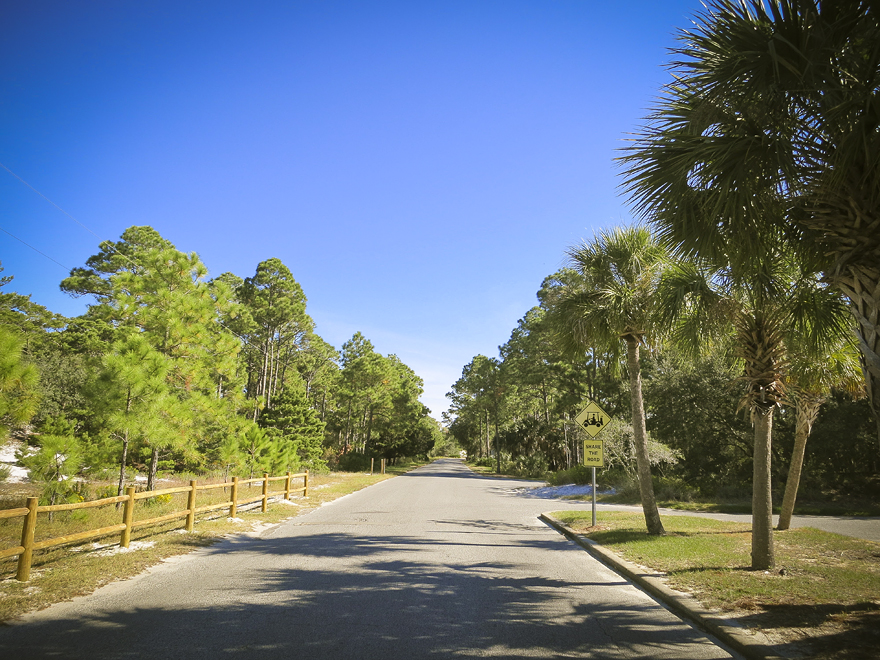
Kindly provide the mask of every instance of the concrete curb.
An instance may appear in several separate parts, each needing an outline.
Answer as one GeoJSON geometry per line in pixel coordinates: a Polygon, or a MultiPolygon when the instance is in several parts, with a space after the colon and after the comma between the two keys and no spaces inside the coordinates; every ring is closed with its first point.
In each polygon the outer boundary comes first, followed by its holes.
{"type": "Polygon", "coordinates": [[[745,657],[756,660],[783,660],[770,642],[762,633],[748,630],[734,621],[724,618],[717,613],[706,609],[695,599],[685,594],[672,590],[656,575],[645,574],[640,567],[627,561],[595,542],[577,533],[549,513],[543,513],[538,518],[579,545],[594,557],[617,573],[638,586],[660,602],[677,615],[717,638],[745,657]]]}

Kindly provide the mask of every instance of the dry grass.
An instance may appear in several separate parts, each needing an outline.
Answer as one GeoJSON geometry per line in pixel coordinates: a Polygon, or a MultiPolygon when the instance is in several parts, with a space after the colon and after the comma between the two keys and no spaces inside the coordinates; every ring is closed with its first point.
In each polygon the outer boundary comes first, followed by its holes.
{"type": "MultiPolygon", "coordinates": [[[[23,583],[15,579],[17,561],[16,557],[0,560],[0,622],[74,597],[90,593],[103,584],[133,576],[169,557],[186,553],[211,544],[229,534],[244,533],[283,521],[314,509],[322,504],[388,478],[394,474],[332,473],[311,476],[309,498],[292,497],[291,503],[273,502],[266,513],[261,513],[257,502],[255,509],[238,512],[236,519],[229,519],[225,510],[209,513],[197,520],[194,533],[185,533],[182,529],[184,518],[166,524],[133,530],[129,552],[119,548],[119,535],[115,534],[83,544],[58,547],[35,553],[30,581],[23,583]]],[[[54,538],[65,534],[121,522],[121,512],[110,505],[101,508],[57,514],[50,524],[41,513],[36,538],[54,538]]],[[[186,493],[171,495],[167,501],[153,504],[138,503],[135,520],[149,518],[186,508],[186,493]]],[[[0,549],[19,544],[22,519],[0,520],[0,549]]],[[[224,500],[223,489],[199,492],[197,506],[224,500]]],[[[6,509],[23,497],[32,494],[26,486],[13,484],[16,493],[6,499],[6,509]]],[[[262,493],[258,484],[254,489],[241,488],[239,494],[242,499],[262,493]]],[[[273,482],[271,491],[276,494],[283,489],[282,482],[273,482]]],[[[161,487],[172,487],[186,483],[163,482],[161,487]]]]}

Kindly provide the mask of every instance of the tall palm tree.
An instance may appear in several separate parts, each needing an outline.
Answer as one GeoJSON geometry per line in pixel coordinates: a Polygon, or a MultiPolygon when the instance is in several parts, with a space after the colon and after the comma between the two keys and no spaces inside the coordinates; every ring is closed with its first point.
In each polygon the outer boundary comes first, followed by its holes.
{"type": "MultiPolygon", "coordinates": [[[[785,362],[784,334],[787,320],[783,292],[776,286],[780,273],[767,272],[764,277],[745,277],[746,272],[722,262],[717,264],[689,262],[681,262],[669,271],[661,284],[659,296],[662,302],[659,320],[671,327],[671,340],[684,349],[697,350],[701,344],[726,333],[733,332],[734,354],[744,366],[740,381],[747,385],[738,409],[749,409],[754,428],[753,458],[752,539],[752,567],[756,569],[771,568],[775,562],[772,529],[771,454],[774,411],[780,404],[784,395],[783,377],[785,362]]],[[[780,264],[779,260],[767,260],[768,267],[780,264]]]]}
{"type": "MultiPolygon", "coordinates": [[[[771,478],[772,432],[775,410],[786,401],[786,377],[791,359],[790,346],[800,346],[803,355],[813,356],[832,341],[840,339],[847,328],[837,294],[828,291],[796,256],[786,251],[784,242],[778,241],[775,248],[769,243],[760,246],[765,258],[760,265],[736,258],[736,254],[724,259],[716,255],[717,262],[699,261],[681,262],[670,268],[660,285],[660,321],[671,328],[670,339],[685,349],[696,350],[709,339],[733,332],[734,355],[742,362],[743,372],[739,380],[747,385],[739,407],[749,410],[754,427],[752,517],[752,568],[758,569],[772,568],[775,562],[773,535],[771,478]]],[[[729,245],[728,252],[738,252],[737,246],[729,245]]]]}
{"type": "Polygon", "coordinates": [[[624,156],[625,185],[639,211],[657,222],[662,235],[686,252],[715,260],[720,246],[715,240],[719,224],[744,253],[760,247],[761,235],[775,228],[787,237],[793,248],[816,260],[828,281],[848,298],[856,325],[867,391],[880,434],[880,152],[880,11],[869,0],[710,0],[692,28],[681,32],[671,68],[675,80],[665,87],[665,95],[624,156]]]}
{"type": "Polygon", "coordinates": [[[647,227],[637,225],[600,232],[592,241],[567,250],[572,266],[581,276],[582,280],[577,287],[565,287],[551,315],[563,344],[582,351],[595,346],[603,346],[613,351],[621,342],[625,343],[630,384],[632,421],[639,485],[643,509],[649,534],[660,535],[665,533],[655,499],[650,468],[641,381],[640,347],[650,344],[658,329],[655,321],[656,289],[668,258],[666,250],[660,245],[647,227]]]}

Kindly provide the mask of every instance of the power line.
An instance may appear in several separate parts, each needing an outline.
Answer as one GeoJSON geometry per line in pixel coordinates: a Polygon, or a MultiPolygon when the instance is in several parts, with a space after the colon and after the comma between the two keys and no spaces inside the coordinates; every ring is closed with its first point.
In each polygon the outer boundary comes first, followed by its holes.
{"type": "MultiPolygon", "coordinates": [[[[91,234],[101,242],[105,242],[98,235],[68,212],[2,163],[0,161],[0,166],[26,186],[64,214],[83,229],[91,234]]],[[[218,319],[217,322],[219,326],[240,340],[244,344],[256,349],[265,354],[266,350],[261,346],[252,344],[247,338],[240,335],[231,329],[218,319]]],[[[19,241],[39,254],[52,261],[60,266],[69,272],[72,270],[4,229],[0,226],[0,230],[19,241]]],[[[120,256],[136,268],[138,265],[131,257],[119,251],[111,241],[106,241],[107,246],[116,254],[120,256]]]]}
{"type": "Polygon", "coordinates": [[[17,240],[34,251],[65,269],[68,273],[71,269],[41,251],[10,232],[0,227],[0,231],[4,232],[11,237],[17,240]]]}
{"type": "Polygon", "coordinates": [[[64,214],[85,230],[95,236],[100,242],[101,238],[90,229],[57,204],[10,169],[1,162],[0,161],[0,166],[37,194],[64,214]]]}

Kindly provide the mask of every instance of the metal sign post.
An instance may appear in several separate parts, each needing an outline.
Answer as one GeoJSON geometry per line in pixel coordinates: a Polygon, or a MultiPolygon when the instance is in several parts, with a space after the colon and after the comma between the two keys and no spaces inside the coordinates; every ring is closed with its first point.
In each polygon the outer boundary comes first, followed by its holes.
{"type": "Polygon", "coordinates": [[[587,432],[591,439],[584,441],[584,465],[592,468],[592,526],[596,527],[596,467],[604,467],[604,444],[602,440],[592,439],[604,429],[611,418],[595,402],[588,400],[587,406],[576,416],[575,421],[587,432]]]}
{"type": "Polygon", "coordinates": [[[591,526],[596,528],[596,468],[594,467],[590,469],[592,469],[592,483],[591,487],[592,497],[592,521],[591,526]]]}

